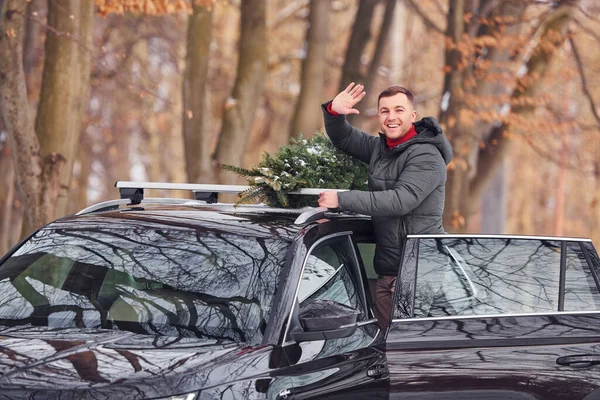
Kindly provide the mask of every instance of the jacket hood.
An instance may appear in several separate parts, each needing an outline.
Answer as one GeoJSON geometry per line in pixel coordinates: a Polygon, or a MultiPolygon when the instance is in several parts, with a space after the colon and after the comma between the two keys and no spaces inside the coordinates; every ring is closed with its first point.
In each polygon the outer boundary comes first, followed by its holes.
{"type": "MultiPolygon", "coordinates": [[[[435,145],[444,159],[446,166],[450,163],[453,157],[453,150],[441,127],[434,117],[426,117],[414,123],[415,129],[418,133],[415,137],[403,144],[396,146],[394,149],[401,151],[414,144],[421,143],[429,143],[435,145]]],[[[386,148],[385,139],[385,134],[379,133],[386,148]]]]}

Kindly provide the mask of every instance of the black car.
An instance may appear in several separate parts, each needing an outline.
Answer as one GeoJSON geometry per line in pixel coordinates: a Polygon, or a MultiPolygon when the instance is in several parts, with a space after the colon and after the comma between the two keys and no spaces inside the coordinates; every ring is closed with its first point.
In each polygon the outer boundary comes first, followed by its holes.
{"type": "Polygon", "coordinates": [[[437,399],[600,399],[600,260],[590,240],[566,238],[475,235],[410,235],[404,244],[404,254],[390,326],[381,331],[374,316],[372,291],[376,277],[372,264],[374,240],[370,217],[314,209],[288,210],[259,205],[237,206],[215,203],[213,191],[240,191],[240,187],[216,188],[199,185],[119,184],[124,199],[106,202],[48,224],[0,259],[0,399],[437,399]],[[174,199],[143,199],[143,188],[187,189],[196,191],[201,201],[174,199]]]}

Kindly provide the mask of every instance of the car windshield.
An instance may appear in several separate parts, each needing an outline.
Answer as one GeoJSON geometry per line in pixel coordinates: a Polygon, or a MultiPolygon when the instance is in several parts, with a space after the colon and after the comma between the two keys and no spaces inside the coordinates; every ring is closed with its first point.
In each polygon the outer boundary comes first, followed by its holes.
{"type": "Polygon", "coordinates": [[[137,226],[133,228],[46,229],[37,233],[0,266],[0,323],[7,325],[29,324],[53,327],[96,328],[116,329],[145,334],[184,337],[204,337],[256,344],[260,343],[269,317],[278,280],[290,242],[282,239],[243,236],[185,229],[150,229],[137,226]]]}

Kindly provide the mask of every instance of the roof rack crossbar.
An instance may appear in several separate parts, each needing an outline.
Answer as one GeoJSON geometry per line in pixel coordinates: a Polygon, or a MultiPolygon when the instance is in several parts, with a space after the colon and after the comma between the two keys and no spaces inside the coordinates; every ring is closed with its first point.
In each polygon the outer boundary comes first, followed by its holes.
{"type": "MultiPolygon", "coordinates": [[[[300,225],[318,220],[324,217],[326,212],[331,211],[324,207],[306,207],[301,209],[272,209],[279,212],[298,212],[300,213],[294,222],[295,225],[300,225]]],[[[120,205],[135,205],[129,203],[130,199],[125,198],[119,199],[111,200],[95,204],[79,211],[74,215],[81,215],[105,211],[118,210],[120,205]]],[[[195,205],[208,204],[204,201],[198,202],[189,199],[173,198],[148,198],[141,199],[139,204],[154,204],[177,205],[195,205]]],[[[255,208],[268,208],[265,204],[250,204],[243,207],[255,208]]],[[[233,206],[230,204],[221,204],[221,206],[233,206]]]]}
{"type": "MultiPolygon", "coordinates": [[[[121,198],[125,198],[130,199],[133,205],[138,204],[143,200],[144,193],[144,189],[169,190],[187,190],[193,192],[196,200],[205,201],[208,203],[216,203],[218,200],[218,193],[238,194],[251,188],[251,186],[243,185],[196,184],[184,183],[146,182],[118,181],[114,185],[119,189],[121,198]]],[[[326,190],[331,190],[339,192],[347,191],[344,189],[309,188],[304,188],[290,192],[289,194],[304,195],[317,195],[326,190]]]]}

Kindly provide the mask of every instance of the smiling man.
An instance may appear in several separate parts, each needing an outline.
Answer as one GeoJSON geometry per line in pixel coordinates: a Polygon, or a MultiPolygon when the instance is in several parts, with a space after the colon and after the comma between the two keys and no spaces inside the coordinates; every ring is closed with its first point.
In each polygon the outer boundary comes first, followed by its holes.
{"type": "Polygon", "coordinates": [[[408,234],[445,233],[442,223],[445,193],[446,166],[452,159],[452,148],[435,118],[427,117],[417,121],[413,101],[413,95],[409,90],[399,86],[393,86],[380,93],[378,100],[378,115],[381,132],[378,137],[370,135],[350,125],[344,115],[360,113],[354,107],[366,94],[363,86],[352,83],[331,101],[322,105],[326,132],[332,142],[337,148],[369,165],[368,191],[349,191],[345,192],[323,191],[319,198],[319,206],[355,212],[372,216],[376,239],[374,264],[378,277],[376,292],[376,312],[382,329],[387,328],[390,318],[393,294],[401,258],[403,240],[408,234]]]}

